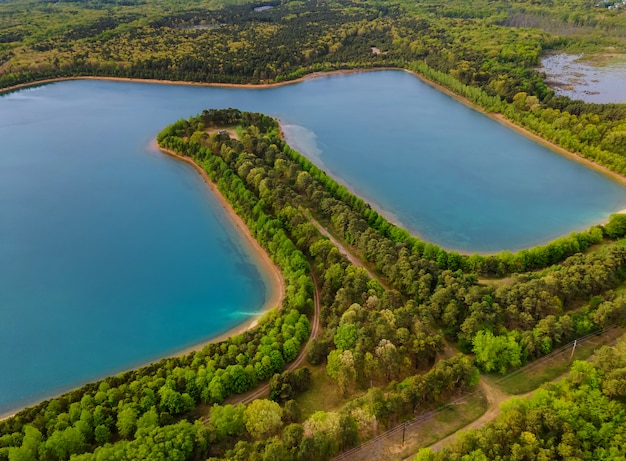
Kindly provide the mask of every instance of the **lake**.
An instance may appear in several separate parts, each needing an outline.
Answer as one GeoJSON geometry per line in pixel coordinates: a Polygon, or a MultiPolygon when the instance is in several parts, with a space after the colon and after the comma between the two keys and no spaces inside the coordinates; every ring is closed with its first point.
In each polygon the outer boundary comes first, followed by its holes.
{"type": "Polygon", "coordinates": [[[0,414],[81,384],[162,357],[206,340],[256,315],[267,299],[269,283],[245,240],[239,235],[208,188],[192,168],[149,147],[163,126],[210,108],[235,107],[279,116],[289,142],[395,221],[424,238],[449,248],[485,252],[528,247],[602,221],[615,211],[626,207],[626,188],[609,177],[552,152],[400,71],[380,71],[311,79],[297,84],[267,89],[241,89],[87,80],[62,82],[26,89],[0,96],[0,365],[0,414]]]}

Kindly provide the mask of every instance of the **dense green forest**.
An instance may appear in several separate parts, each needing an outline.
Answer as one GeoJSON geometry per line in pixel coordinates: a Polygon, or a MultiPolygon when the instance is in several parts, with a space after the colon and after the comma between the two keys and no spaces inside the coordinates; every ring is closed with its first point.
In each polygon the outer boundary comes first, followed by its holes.
{"type": "Polygon", "coordinates": [[[479,282],[477,275],[443,267],[406,242],[397,242],[378,230],[385,222],[378,216],[371,224],[362,217],[368,206],[354,207],[359,201],[347,193],[336,194],[341,187],[320,170],[306,169],[308,162],[281,139],[277,121],[265,116],[229,109],[208,111],[168,127],[158,135],[159,145],[190,158],[204,169],[282,271],[287,287],[282,308],[269,314],[257,328],[185,356],[169,359],[88,385],[26,410],[0,423],[0,459],[10,460],[207,459],[326,459],[408,419],[427,412],[477,385],[480,370],[503,372],[551,352],[557,346],[595,330],[626,322],[626,298],[617,290],[626,277],[626,245],[608,242],[590,252],[578,254],[538,271],[519,274],[499,286],[479,282]],[[351,263],[311,224],[310,214],[334,226],[345,223],[354,242],[363,242],[360,255],[377,255],[370,263],[390,290],[351,263]],[[316,390],[342,394],[344,404],[333,409],[303,410],[299,396],[313,385],[310,368],[326,370],[332,388],[316,390]],[[306,348],[308,366],[284,370],[296,357],[309,336],[315,298],[320,302],[321,334],[310,339],[306,348]],[[269,380],[269,398],[238,405],[235,397],[269,380]],[[237,125],[237,140],[216,127],[237,125]]]}
{"type": "MultiPolygon", "coordinates": [[[[280,269],[287,287],[282,307],[268,314],[255,329],[185,356],[171,358],[78,388],[0,422],[0,460],[294,460],[325,460],[399,424],[473,390],[483,373],[504,373],[546,355],[562,344],[606,327],[626,324],[626,245],[626,216],[614,215],[610,222],[532,249],[489,256],[457,254],[418,239],[394,225],[282,141],[278,122],[266,116],[229,109],[209,110],[166,127],[157,138],[162,147],[194,160],[208,175],[280,269]],[[324,225],[377,275],[353,265],[315,226],[312,218],[324,225]],[[311,410],[302,397],[309,391],[339,394],[342,404],[311,410]],[[269,383],[268,397],[243,404],[241,396],[263,383],[269,383]],[[310,338],[318,302],[321,332],[310,338]],[[308,365],[290,367],[304,349],[308,365]],[[236,126],[237,138],[216,130],[236,126]],[[331,384],[320,388],[319,369],[331,384]]],[[[581,0],[509,1],[454,0],[448,1],[245,1],[107,0],[69,1],[12,0],[0,3],[0,88],[58,77],[102,76],[230,83],[278,83],[314,72],[358,68],[393,67],[410,70],[447,88],[489,112],[500,114],[546,139],[621,174],[626,174],[626,104],[586,104],[555,95],[535,69],[542,54],[553,51],[585,51],[597,55],[626,53],[626,9],[608,9],[611,3],[581,0]]],[[[537,393],[532,399],[509,403],[498,420],[478,432],[471,432],[441,453],[420,452],[419,459],[616,459],[623,452],[624,341],[614,348],[601,349],[593,363],[574,363],[570,377],[537,393]]]]}
{"type": "Polygon", "coordinates": [[[624,459],[624,440],[626,428],[624,397],[626,389],[626,340],[622,340],[617,346],[601,348],[593,362],[575,362],[568,377],[557,383],[551,384],[533,394],[531,398],[515,400],[502,407],[502,415],[479,430],[465,433],[450,447],[436,454],[428,450],[421,451],[414,461],[463,460],[543,460],[566,459],[604,459],[619,460],[624,459]]]}

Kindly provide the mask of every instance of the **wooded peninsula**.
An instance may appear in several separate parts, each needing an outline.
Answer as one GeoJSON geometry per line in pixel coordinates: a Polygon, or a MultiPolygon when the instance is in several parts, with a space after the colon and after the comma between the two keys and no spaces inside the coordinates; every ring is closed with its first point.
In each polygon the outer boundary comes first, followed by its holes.
{"type": "MultiPolygon", "coordinates": [[[[286,286],[282,305],[266,314],[255,328],[188,354],[167,359],[83,386],[0,421],[0,460],[292,460],[349,459],[486,460],[511,459],[623,459],[626,430],[626,339],[620,339],[626,323],[626,215],[614,214],[609,222],[527,250],[489,255],[462,255],[421,240],[388,220],[284,142],[277,120],[259,113],[210,108],[166,127],[156,138],[160,147],[189,159],[205,172],[280,270],[286,286]],[[503,404],[498,417],[440,447],[425,448],[463,427],[500,402],[532,391],[532,395],[503,404]]],[[[268,2],[95,0],[82,3],[17,0],[0,3],[0,84],[4,89],[49,79],[89,76],[175,80],[204,83],[279,83],[322,71],[387,67],[408,69],[481,107],[620,175],[626,174],[626,104],[590,104],[556,95],[536,68],[543,53],[554,51],[586,51],[597,56],[626,52],[626,9],[586,0],[542,1],[272,1],[268,2]]]]}

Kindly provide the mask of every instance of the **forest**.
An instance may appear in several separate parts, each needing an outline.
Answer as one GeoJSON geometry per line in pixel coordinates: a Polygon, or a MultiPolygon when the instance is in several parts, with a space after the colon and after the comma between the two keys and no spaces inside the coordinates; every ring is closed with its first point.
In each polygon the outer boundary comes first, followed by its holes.
{"type": "MultiPolygon", "coordinates": [[[[614,215],[609,222],[535,248],[492,255],[462,255],[418,239],[386,219],[284,142],[276,119],[233,109],[210,109],[166,127],[158,136],[159,147],[192,160],[208,175],[282,272],[287,287],[283,305],[267,314],[256,328],[188,355],[170,358],[78,388],[0,421],[0,460],[326,460],[419,415],[425,415],[457,397],[474,393],[485,377],[502,375],[536,361],[575,339],[626,323],[626,215],[614,215]],[[356,267],[331,240],[318,232],[319,223],[364,263],[356,267]],[[337,394],[336,404],[311,407],[307,394],[337,394]],[[248,402],[245,393],[267,383],[266,397],[248,402]],[[306,365],[295,367],[299,354],[306,354],[306,365]],[[216,129],[234,128],[235,138],[216,129]],[[313,335],[316,320],[322,328],[313,335]]],[[[386,67],[406,69],[447,88],[485,111],[500,115],[554,143],[621,174],[626,174],[626,104],[588,104],[555,95],[535,69],[542,55],[551,51],[626,52],[626,13],[601,3],[578,0],[446,1],[217,1],[91,0],[84,2],[0,1],[0,89],[49,79],[88,76],[159,79],[214,83],[278,83],[318,71],[386,67]]],[[[420,451],[416,459],[617,459],[623,452],[625,342],[598,350],[591,361],[573,362],[569,376],[536,392],[532,398],[506,403],[501,416],[479,431],[469,431],[442,452],[420,451]]]]}
{"type": "MultiPolygon", "coordinates": [[[[420,253],[420,245],[397,241],[377,229],[389,228],[382,217],[366,221],[369,208],[283,142],[277,121],[261,114],[212,109],[168,126],[157,136],[160,147],[190,158],[207,173],[282,271],[287,287],[283,306],[267,315],[257,328],[184,356],[169,359],[96,382],[25,410],[0,423],[0,460],[209,459],[327,459],[409,419],[425,413],[476,387],[481,373],[503,373],[545,355],[563,343],[608,326],[625,325],[626,301],[619,289],[626,277],[626,246],[620,241],[608,240],[590,251],[563,258],[556,264],[546,264],[539,270],[520,273],[498,286],[480,280],[476,274],[459,268],[453,270],[420,253]],[[311,376],[321,369],[343,402],[337,409],[306,409],[301,396],[317,384],[311,376]],[[377,276],[372,279],[364,268],[355,266],[313,224],[312,215],[333,230],[369,264],[377,276]],[[243,403],[236,397],[266,381],[269,385],[268,398],[243,403]],[[321,334],[309,339],[316,300],[320,303],[321,334]],[[288,369],[306,343],[307,366],[288,369]],[[215,128],[236,126],[237,138],[215,128]]],[[[612,390],[624,385],[622,374],[612,375],[612,390]]],[[[601,233],[624,229],[613,220],[601,233]]]]}
{"type": "Polygon", "coordinates": [[[426,450],[420,451],[415,461],[462,460],[585,459],[624,459],[624,439],[626,427],[624,400],[625,390],[623,377],[626,371],[626,341],[622,340],[614,347],[603,347],[591,363],[584,361],[574,362],[568,377],[556,383],[550,384],[533,394],[531,398],[515,400],[502,407],[502,414],[496,420],[477,431],[463,433],[453,446],[436,453],[426,450]]]}

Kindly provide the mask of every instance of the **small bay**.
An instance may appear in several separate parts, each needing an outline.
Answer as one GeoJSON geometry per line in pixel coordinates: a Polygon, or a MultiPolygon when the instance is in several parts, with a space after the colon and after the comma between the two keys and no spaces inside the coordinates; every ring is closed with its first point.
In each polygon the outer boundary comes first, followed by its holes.
{"type": "Polygon", "coordinates": [[[0,414],[88,381],[167,355],[215,336],[257,314],[267,298],[270,285],[250,249],[194,169],[149,147],[155,136],[167,124],[211,108],[235,107],[280,117],[288,141],[369,202],[414,233],[448,248],[485,252],[528,247],[605,220],[612,212],[626,207],[626,187],[602,174],[554,153],[398,70],[323,77],[292,85],[266,89],[242,89],[88,80],[59,82],[0,95],[0,370],[0,414]]]}

